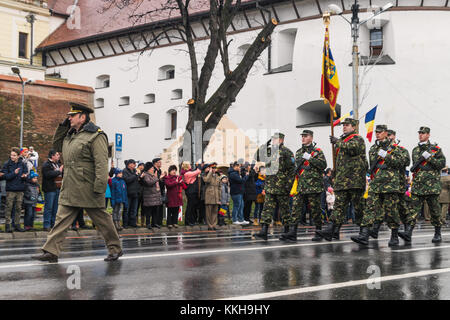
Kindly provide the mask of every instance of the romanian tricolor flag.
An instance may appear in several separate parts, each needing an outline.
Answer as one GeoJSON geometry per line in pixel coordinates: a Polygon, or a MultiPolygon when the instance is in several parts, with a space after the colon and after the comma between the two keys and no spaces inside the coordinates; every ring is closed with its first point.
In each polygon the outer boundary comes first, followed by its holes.
{"type": "Polygon", "coordinates": [[[376,105],[375,107],[368,112],[365,117],[365,125],[367,130],[367,134],[366,136],[369,141],[370,142],[371,142],[374,128],[374,123],[377,107],[376,105]]]}
{"type": "Polygon", "coordinates": [[[334,116],[337,117],[335,110],[337,99],[338,92],[340,87],[335,63],[329,45],[329,31],[327,26],[326,28],[324,46],[322,67],[321,88],[321,98],[323,98],[325,103],[329,104],[334,116]]]}
{"type": "Polygon", "coordinates": [[[341,122],[347,118],[353,117],[353,111],[350,111],[350,112],[341,117],[333,122],[333,127],[337,125],[341,122]]]}

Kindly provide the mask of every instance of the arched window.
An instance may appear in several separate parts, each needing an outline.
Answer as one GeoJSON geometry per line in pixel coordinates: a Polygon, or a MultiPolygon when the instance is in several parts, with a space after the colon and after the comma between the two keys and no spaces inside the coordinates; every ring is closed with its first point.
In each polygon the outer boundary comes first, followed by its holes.
{"type": "Polygon", "coordinates": [[[182,94],[183,96],[182,89],[174,89],[176,90],[172,90],[171,97],[172,100],[175,100],[182,99],[182,94]]]}
{"type": "Polygon", "coordinates": [[[279,71],[291,71],[293,64],[293,59],[295,44],[295,40],[298,29],[293,28],[289,29],[283,30],[278,33],[277,46],[277,60],[272,69],[279,69],[279,71]]]}
{"type": "Polygon", "coordinates": [[[104,99],[102,98],[97,98],[95,101],[95,108],[104,108],[104,99]]]}
{"type": "Polygon", "coordinates": [[[148,94],[144,96],[144,104],[153,103],[155,102],[155,94],[148,94]]]}
{"type": "Polygon", "coordinates": [[[136,113],[138,114],[134,114],[131,118],[131,123],[130,128],[134,129],[135,128],[141,128],[148,127],[149,125],[149,115],[145,113],[136,113]]]}
{"type": "MultiPolygon", "coordinates": [[[[296,127],[299,128],[311,127],[320,126],[325,126],[330,125],[330,109],[329,105],[324,103],[323,100],[317,100],[315,101],[311,101],[304,104],[297,108],[296,123],[296,127]]],[[[339,118],[341,113],[341,106],[337,104],[336,107],[337,118],[339,118]]]]}
{"type": "Polygon", "coordinates": [[[175,77],[175,66],[173,65],[166,65],[159,68],[158,79],[159,81],[164,80],[174,79],[175,77]]]}
{"type": "Polygon", "coordinates": [[[172,110],[167,111],[166,116],[166,128],[167,126],[166,135],[166,139],[176,139],[177,121],[177,111],[174,109],[170,109],[172,110]]]}
{"type": "Polygon", "coordinates": [[[96,89],[99,89],[106,88],[110,87],[110,76],[108,75],[101,75],[96,78],[96,89]]]}

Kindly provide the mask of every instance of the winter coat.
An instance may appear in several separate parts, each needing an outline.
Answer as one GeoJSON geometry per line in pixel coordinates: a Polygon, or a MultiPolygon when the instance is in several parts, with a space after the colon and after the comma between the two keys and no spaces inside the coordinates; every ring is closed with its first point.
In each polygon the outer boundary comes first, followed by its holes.
{"type": "Polygon", "coordinates": [[[144,177],[140,180],[144,187],[143,192],[143,205],[147,207],[154,206],[158,206],[162,204],[161,194],[158,177],[147,172],[144,172],[144,177]]]}
{"type": "Polygon", "coordinates": [[[162,170],[160,169],[155,171],[157,172],[156,173],[159,180],[159,183],[161,195],[162,196],[164,197],[166,193],[164,181],[164,180],[165,179],[161,180],[162,170]]]}
{"type": "Polygon", "coordinates": [[[201,171],[198,169],[194,171],[189,171],[182,169],[181,172],[181,177],[182,175],[187,187],[184,193],[188,196],[197,196],[200,200],[201,192],[201,177],[199,180],[200,175],[201,171]]]}
{"type": "Polygon", "coordinates": [[[21,178],[22,174],[28,174],[28,170],[26,165],[19,159],[17,163],[10,159],[3,165],[2,171],[5,175],[3,177],[6,181],[6,192],[21,192],[25,191],[26,178],[21,178]],[[14,173],[17,168],[19,168],[18,174],[14,173]]]}
{"type": "Polygon", "coordinates": [[[49,160],[45,161],[42,167],[42,188],[45,193],[48,192],[54,192],[58,189],[55,183],[55,178],[56,178],[62,175],[62,173],[58,170],[59,166],[59,165],[55,163],[48,159],[49,160]]]}
{"type": "Polygon", "coordinates": [[[246,181],[247,177],[242,178],[239,172],[234,170],[235,169],[231,168],[228,171],[228,176],[230,183],[230,192],[231,196],[241,194],[243,195],[245,192],[244,185],[246,181]]]}
{"type": "Polygon", "coordinates": [[[108,175],[108,139],[105,133],[97,126],[90,122],[77,131],[61,124],[56,131],[53,141],[53,146],[56,151],[61,152],[64,158],[64,174],[59,201],[60,205],[82,208],[105,208],[105,194],[108,175]]]}
{"type": "Polygon", "coordinates": [[[205,183],[205,191],[204,195],[205,205],[216,205],[220,204],[221,198],[220,200],[221,194],[221,183],[220,178],[218,174],[213,174],[211,169],[207,174],[206,176],[203,176],[203,180],[205,183]]]}
{"type": "Polygon", "coordinates": [[[168,200],[167,207],[170,207],[168,208],[178,207],[183,205],[182,192],[182,190],[187,187],[186,186],[181,178],[181,176],[173,175],[169,175],[164,178],[164,182],[165,186],[167,189],[167,202],[168,200]]]}
{"type": "Polygon", "coordinates": [[[323,151],[319,148],[317,148],[311,144],[307,146],[303,145],[296,153],[296,169],[299,170],[295,173],[298,178],[297,193],[304,194],[310,194],[321,193],[323,190],[323,172],[326,168],[327,164],[323,151]],[[306,153],[310,153],[310,159],[306,160],[302,157],[306,153]]]}
{"type": "Polygon", "coordinates": [[[256,197],[257,197],[255,181],[257,179],[257,175],[255,171],[251,169],[244,184],[244,201],[256,201],[256,197]]]}
{"type": "Polygon", "coordinates": [[[27,167],[28,171],[28,177],[31,172],[31,171],[35,171],[36,173],[36,170],[34,166],[34,164],[32,160],[28,158],[21,158],[23,162],[27,167]]]}
{"type": "Polygon", "coordinates": [[[230,193],[230,188],[229,183],[225,183],[221,182],[221,205],[229,205],[231,196],[230,193]]]}
{"type": "Polygon", "coordinates": [[[327,191],[326,194],[326,198],[327,206],[328,210],[333,210],[335,201],[335,195],[334,193],[332,194],[327,191]]]}
{"type": "Polygon", "coordinates": [[[257,179],[255,183],[257,196],[256,197],[256,202],[259,203],[264,203],[265,199],[265,197],[262,193],[263,189],[264,191],[265,181],[265,175],[261,175],[259,173],[257,179]]]}
{"type": "Polygon", "coordinates": [[[108,180],[107,189],[106,187],[105,197],[106,199],[111,198],[111,190],[110,185],[108,180]]]}
{"type": "Polygon", "coordinates": [[[447,203],[447,204],[450,203],[450,175],[446,175],[448,176],[441,176],[441,184],[442,188],[441,193],[439,198],[439,202],[444,204],[447,203]]]}
{"type": "Polygon", "coordinates": [[[127,190],[128,196],[135,197],[137,197],[139,193],[140,187],[139,181],[139,177],[136,173],[136,170],[130,170],[129,168],[125,168],[123,171],[123,178],[127,185],[127,190]]]}
{"type": "Polygon", "coordinates": [[[30,181],[29,180],[26,184],[23,201],[25,202],[23,203],[27,205],[31,205],[35,208],[40,194],[40,187],[38,183],[34,183],[30,181]]]}
{"type": "Polygon", "coordinates": [[[128,207],[128,203],[127,186],[123,178],[114,177],[112,180],[111,195],[111,204],[113,208],[116,204],[123,203],[124,207],[128,207]]]}

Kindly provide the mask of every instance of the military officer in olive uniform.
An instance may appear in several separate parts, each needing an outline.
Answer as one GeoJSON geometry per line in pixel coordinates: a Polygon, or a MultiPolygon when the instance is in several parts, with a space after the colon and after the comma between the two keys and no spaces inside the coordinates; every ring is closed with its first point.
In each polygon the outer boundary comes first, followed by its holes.
{"type": "Polygon", "coordinates": [[[431,223],[435,228],[435,232],[432,243],[441,243],[441,227],[444,222],[441,216],[440,205],[438,199],[441,191],[440,172],[445,167],[446,159],[442,150],[437,144],[433,144],[429,142],[430,134],[430,128],[426,127],[420,127],[419,132],[419,144],[412,150],[412,157],[413,165],[410,170],[413,175],[411,190],[411,199],[409,212],[405,227],[405,232],[399,232],[399,236],[407,243],[411,243],[411,237],[417,218],[420,213],[424,201],[426,201],[429,207],[431,216],[431,223]]]}
{"type": "Polygon", "coordinates": [[[284,139],[285,135],[281,133],[276,133],[272,138],[271,142],[272,146],[268,148],[267,156],[265,160],[266,164],[266,179],[265,186],[263,191],[266,197],[261,221],[262,228],[260,232],[254,236],[267,240],[268,228],[272,221],[272,216],[278,204],[284,227],[284,234],[289,231],[290,218],[289,209],[289,196],[294,177],[295,165],[295,160],[293,152],[284,145],[284,139]]]}
{"type": "Polygon", "coordinates": [[[366,186],[366,173],[368,169],[366,154],[365,142],[363,138],[355,132],[360,121],[350,118],[346,118],[343,122],[343,134],[339,139],[330,135],[331,144],[335,144],[336,156],[336,173],[334,187],[336,198],[333,212],[331,216],[331,222],[325,230],[316,230],[317,234],[330,242],[333,238],[339,239],[339,232],[341,225],[345,222],[347,209],[351,202],[355,208],[356,223],[360,226],[362,218],[363,201],[363,196],[366,186]]]}
{"type": "Polygon", "coordinates": [[[64,173],[55,225],[49,233],[45,244],[42,249],[45,253],[31,258],[42,261],[57,262],[65,234],[78,214],[80,208],[84,209],[90,217],[98,230],[104,237],[109,253],[105,261],[111,261],[116,260],[122,255],[122,251],[118,234],[113,224],[112,217],[105,211],[105,194],[108,177],[108,142],[106,134],[98,127],[91,122],[89,115],[93,110],[87,106],[70,102],[71,109],[66,120],[58,126],[53,139],[53,146],[56,151],[61,152],[64,159],[64,173]]]}
{"type": "Polygon", "coordinates": [[[400,222],[398,211],[398,194],[400,190],[400,184],[398,172],[403,165],[403,154],[400,149],[392,140],[388,139],[387,125],[376,125],[376,140],[369,151],[369,158],[371,165],[369,172],[371,180],[369,185],[369,189],[366,208],[365,208],[359,236],[350,238],[356,243],[367,245],[369,238],[369,229],[373,226],[374,237],[377,238],[379,229],[385,219],[391,231],[391,238],[389,242],[389,246],[396,246],[399,244],[398,233],[400,222]]]}
{"type": "MultiPolygon", "coordinates": [[[[320,148],[316,148],[316,144],[313,141],[313,131],[309,130],[303,130],[302,135],[302,147],[296,153],[296,182],[296,190],[290,191],[293,196],[293,203],[291,217],[291,224],[288,233],[281,235],[280,240],[297,241],[297,228],[300,216],[305,205],[310,205],[312,216],[316,230],[321,230],[322,225],[321,202],[321,193],[323,190],[323,173],[327,166],[327,163],[323,152],[320,148]]],[[[312,241],[321,241],[323,238],[316,234],[312,241]]]]}

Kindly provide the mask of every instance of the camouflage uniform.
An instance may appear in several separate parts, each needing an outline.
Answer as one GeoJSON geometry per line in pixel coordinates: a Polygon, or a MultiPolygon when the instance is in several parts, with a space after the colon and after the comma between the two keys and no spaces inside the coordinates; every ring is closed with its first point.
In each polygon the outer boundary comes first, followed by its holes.
{"type": "Polygon", "coordinates": [[[400,186],[399,171],[403,164],[404,160],[404,155],[400,148],[388,139],[376,142],[370,149],[369,153],[370,163],[376,165],[372,173],[372,180],[369,186],[369,191],[367,201],[367,206],[364,211],[364,216],[361,225],[363,227],[373,225],[375,222],[381,224],[385,218],[390,229],[398,229],[400,222],[398,210],[398,194],[401,190],[400,186]],[[389,151],[384,159],[378,155],[380,150],[389,151]]]}
{"type": "Polygon", "coordinates": [[[408,150],[401,146],[398,146],[399,152],[401,152],[401,166],[398,171],[399,179],[399,184],[400,190],[398,194],[399,199],[398,204],[398,210],[400,219],[403,224],[406,224],[408,213],[409,208],[408,207],[409,198],[406,194],[406,184],[407,186],[405,171],[406,173],[406,167],[410,166],[411,161],[410,156],[408,150]]]}
{"type": "Polygon", "coordinates": [[[307,146],[303,145],[296,153],[296,166],[298,170],[303,170],[298,180],[297,193],[293,199],[293,209],[290,224],[297,224],[303,208],[305,204],[310,204],[312,216],[316,227],[322,226],[320,198],[323,189],[323,171],[327,168],[327,163],[323,152],[320,148],[315,148],[312,144],[307,146]],[[303,159],[303,153],[307,153],[311,154],[311,158],[308,160],[303,159]]]}
{"type": "MultiPolygon", "coordinates": [[[[284,225],[289,225],[290,220],[289,205],[289,196],[294,177],[295,163],[295,159],[292,151],[286,147],[282,143],[277,147],[272,147],[270,156],[267,160],[266,165],[266,180],[264,189],[266,194],[261,222],[264,224],[270,225],[272,221],[272,216],[278,204],[282,220],[284,225]]],[[[280,134],[282,139],[284,136],[280,134]]]]}
{"type": "MultiPolygon", "coordinates": [[[[331,220],[338,225],[344,224],[346,217],[346,211],[349,204],[352,203],[355,210],[356,223],[360,225],[362,217],[363,204],[362,199],[366,185],[366,174],[368,167],[366,156],[366,152],[364,139],[353,132],[348,134],[342,135],[336,144],[336,175],[334,187],[336,198],[331,220]]],[[[356,126],[357,122],[351,122],[351,124],[356,126]]],[[[345,119],[348,121],[356,121],[353,119],[345,119]]]]}
{"type": "Polygon", "coordinates": [[[427,201],[430,210],[432,226],[439,227],[445,222],[441,219],[440,209],[440,205],[438,200],[441,190],[440,173],[441,169],[445,167],[446,159],[441,148],[434,144],[428,143],[420,144],[412,150],[412,159],[414,164],[420,160],[425,151],[429,152],[432,156],[426,160],[426,164],[422,163],[413,174],[413,177],[411,191],[411,200],[408,217],[406,222],[411,225],[414,226],[422,207],[423,202],[427,201]],[[438,151],[436,153],[432,152],[434,150],[438,151]]]}

